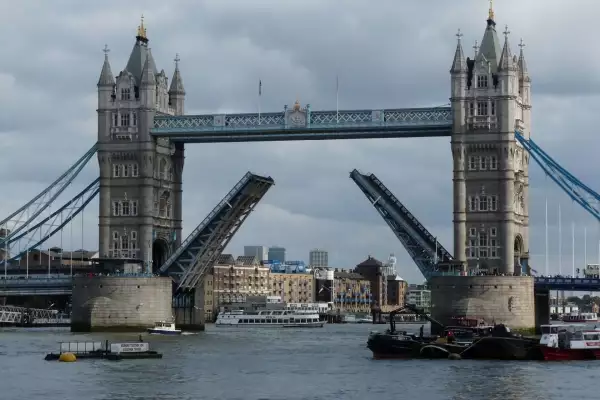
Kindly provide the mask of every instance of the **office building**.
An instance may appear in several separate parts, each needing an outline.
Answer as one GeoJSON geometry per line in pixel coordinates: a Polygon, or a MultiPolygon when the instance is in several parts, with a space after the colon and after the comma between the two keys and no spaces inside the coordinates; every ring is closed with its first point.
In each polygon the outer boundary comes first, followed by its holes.
{"type": "Polygon", "coordinates": [[[286,250],[284,247],[280,247],[274,246],[275,247],[270,247],[268,251],[268,260],[274,261],[278,261],[282,263],[285,263],[286,259],[286,250]]]}
{"type": "Polygon", "coordinates": [[[244,256],[249,257],[256,257],[260,262],[264,261],[268,259],[268,250],[266,246],[244,246],[244,256]]]}
{"type": "Polygon", "coordinates": [[[327,267],[328,265],[328,252],[324,250],[318,249],[314,249],[309,252],[309,265],[312,267],[327,267]]]}

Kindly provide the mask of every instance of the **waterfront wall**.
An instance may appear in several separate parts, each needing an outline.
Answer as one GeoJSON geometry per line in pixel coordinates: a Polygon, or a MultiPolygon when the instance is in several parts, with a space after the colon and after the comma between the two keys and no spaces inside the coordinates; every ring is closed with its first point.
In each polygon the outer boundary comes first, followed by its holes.
{"type": "Polygon", "coordinates": [[[487,323],[502,323],[512,328],[525,328],[529,329],[535,327],[534,286],[534,278],[521,276],[439,276],[431,278],[429,282],[431,290],[431,313],[433,318],[446,325],[452,324],[451,317],[466,317],[483,319],[487,323]]]}
{"type": "Polygon", "coordinates": [[[76,332],[105,331],[131,331],[140,332],[151,326],[156,322],[163,320],[172,321],[172,278],[152,277],[133,277],[87,276],[85,277],[75,277],[73,281],[72,304],[71,331],[76,332]]]}

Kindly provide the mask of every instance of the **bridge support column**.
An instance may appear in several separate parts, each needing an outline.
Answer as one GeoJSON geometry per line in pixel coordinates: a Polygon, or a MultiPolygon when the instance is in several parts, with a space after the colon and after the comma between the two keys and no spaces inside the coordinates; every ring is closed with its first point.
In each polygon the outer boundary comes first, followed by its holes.
{"type": "Polygon", "coordinates": [[[123,331],[142,332],[158,321],[171,321],[172,282],[172,278],[142,277],[119,277],[99,276],[97,277],[74,277],[73,282],[71,332],[86,332],[95,331],[100,332],[123,331]]]}
{"type": "Polygon", "coordinates": [[[535,324],[536,334],[541,334],[540,326],[544,324],[550,324],[550,289],[535,289],[535,324]]]}
{"type": "Polygon", "coordinates": [[[194,290],[177,293],[173,296],[173,314],[175,317],[175,321],[177,328],[186,331],[203,331],[205,327],[204,290],[203,284],[194,290]]]}
{"type": "Polygon", "coordinates": [[[534,277],[506,276],[433,276],[429,281],[431,291],[432,317],[445,325],[455,325],[453,318],[459,317],[479,320],[489,324],[505,324],[511,328],[530,329],[535,326],[534,305],[534,277]]]}

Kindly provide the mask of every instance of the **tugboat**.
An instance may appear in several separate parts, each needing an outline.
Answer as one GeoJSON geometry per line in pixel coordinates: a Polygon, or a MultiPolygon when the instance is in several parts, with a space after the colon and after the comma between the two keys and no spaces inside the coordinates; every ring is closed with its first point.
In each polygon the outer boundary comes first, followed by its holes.
{"type": "Polygon", "coordinates": [[[162,321],[158,321],[160,322],[155,322],[154,327],[146,329],[149,334],[167,335],[181,335],[182,331],[175,328],[175,323],[168,322],[162,321]]]}
{"type": "Polygon", "coordinates": [[[512,333],[509,328],[501,324],[490,327],[479,326],[475,327],[446,327],[420,310],[412,306],[406,306],[395,310],[390,313],[390,328],[384,333],[371,333],[367,342],[367,346],[373,353],[374,359],[405,358],[453,358],[476,359],[519,360],[539,360],[543,359],[540,349],[539,340],[531,338],[525,338],[520,335],[512,333]],[[419,336],[409,335],[405,332],[397,332],[395,328],[394,315],[406,309],[423,316],[439,329],[438,331],[444,332],[442,337],[432,336],[426,337],[420,332],[419,336]]]}

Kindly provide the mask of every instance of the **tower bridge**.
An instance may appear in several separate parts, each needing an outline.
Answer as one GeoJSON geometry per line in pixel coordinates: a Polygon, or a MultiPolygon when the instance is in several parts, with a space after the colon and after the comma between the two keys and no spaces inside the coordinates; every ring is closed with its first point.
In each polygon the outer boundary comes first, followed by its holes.
{"type": "MultiPolygon", "coordinates": [[[[513,326],[533,326],[534,284],[543,292],[556,285],[587,288],[600,284],[597,280],[552,281],[529,276],[529,163],[532,158],[567,194],[595,218],[600,220],[599,195],[570,174],[531,140],[531,82],[522,45],[518,55],[512,53],[507,28],[501,46],[492,9],[480,44],[473,59],[464,55],[460,31],[450,69],[450,107],[317,111],[296,101],[292,107],[284,106],[280,112],[236,114],[185,115],[185,88],[177,56],[171,82],[163,70],[157,69],[143,22],[138,29],[131,55],[123,71],[114,76],[106,48],[98,84],[98,142],[60,178],[1,223],[5,230],[0,245],[9,261],[16,261],[36,249],[75,217],[99,193],[99,254],[101,258],[144,260],[143,274],[154,273],[163,277],[77,277],[47,285],[54,290],[73,290],[73,324],[80,329],[139,328],[157,320],[170,319],[173,307],[178,324],[203,325],[202,283],[207,271],[273,184],[273,179],[248,172],[186,239],[182,240],[182,182],[185,144],[234,142],[424,137],[449,137],[453,160],[453,221],[454,241],[451,252],[439,242],[375,175],[351,171],[351,177],[394,232],[432,287],[433,312],[440,321],[458,313],[492,316],[513,326]],[[95,154],[101,175],[73,199],[49,212],[52,204],[95,154]],[[29,240],[12,258],[8,251],[17,241],[40,232],[39,239],[29,240]]],[[[5,282],[4,290],[17,290],[19,284],[26,290],[40,290],[38,285],[5,282]]]]}

